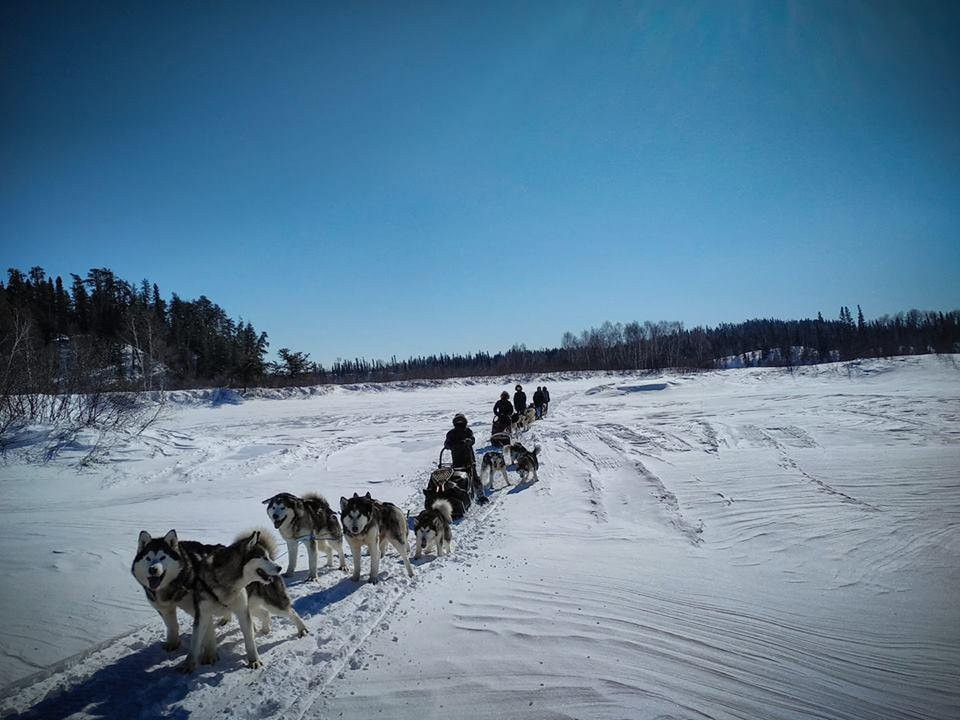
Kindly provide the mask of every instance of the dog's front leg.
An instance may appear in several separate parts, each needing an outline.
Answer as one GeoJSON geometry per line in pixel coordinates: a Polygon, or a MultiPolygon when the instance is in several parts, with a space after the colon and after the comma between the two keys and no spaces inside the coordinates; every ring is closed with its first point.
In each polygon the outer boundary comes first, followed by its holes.
{"type": "Polygon", "coordinates": [[[197,666],[204,647],[204,641],[207,635],[208,629],[212,624],[212,616],[208,613],[199,608],[195,615],[192,635],[190,652],[188,656],[178,668],[179,672],[188,673],[193,672],[197,666]]]}
{"type": "Polygon", "coordinates": [[[351,549],[353,559],[354,571],[351,579],[356,582],[360,581],[361,565],[361,553],[362,545],[359,543],[350,542],[349,544],[351,549]]]}
{"type": "Polygon", "coordinates": [[[215,624],[213,622],[213,617],[207,627],[205,636],[203,638],[203,651],[200,658],[200,664],[207,665],[214,664],[218,659],[218,651],[215,624]]]}
{"type": "Polygon", "coordinates": [[[315,539],[310,539],[307,543],[308,562],[309,566],[308,579],[315,580],[318,576],[317,564],[318,560],[318,546],[319,540],[315,539]]]}
{"type": "Polygon", "coordinates": [[[156,608],[165,623],[166,631],[166,639],[163,647],[167,652],[171,652],[175,650],[180,646],[179,629],[176,605],[171,608],[156,608]]]}
{"type": "Polygon", "coordinates": [[[253,669],[261,668],[263,664],[258,653],[255,640],[252,621],[248,605],[244,606],[241,610],[235,613],[243,635],[248,662],[248,666],[253,669]]]}
{"type": "MultiPolygon", "coordinates": [[[[402,557],[408,576],[413,578],[413,570],[408,555],[408,549],[405,542],[397,540],[399,541],[393,541],[392,543],[402,557]]],[[[439,544],[439,535],[435,541],[439,544]]]]}
{"type": "Polygon", "coordinates": [[[298,541],[295,539],[287,539],[286,541],[288,556],[288,566],[284,574],[287,577],[291,577],[294,573],[296,569],[298,552],[298,541]]]}
{"type": "Polygon", "coordinates": [[[336,543],[335,548],[339,556],[339,569],[344,571],[347,569],[345,561],[345,552],[344,552],[342,540],[338,540],[336,543]]]}
{"type": "Polygon", "coordinates": [[[330,540],[326,540],[328,541],[324,541],[324,545],[327,558],[327,562],[326,567],[330,569],[333,565],[333,548],[330,540]]]}
{"type": "Polygon", "coordinates": [[[501,472],[503,476],[505,483],[505,487],[510,485],[508,474],[506,469],[506,465],[505,465],[501,468],[501,472]]]}
{"type": "Polygon", "coordinates": [[[371,568],[369,578],[369,580],[372,584],[378,582],[380,553],[380,546],[378,540],[373,540],[368,543],[368,546],[371,563],[371,568]]]}

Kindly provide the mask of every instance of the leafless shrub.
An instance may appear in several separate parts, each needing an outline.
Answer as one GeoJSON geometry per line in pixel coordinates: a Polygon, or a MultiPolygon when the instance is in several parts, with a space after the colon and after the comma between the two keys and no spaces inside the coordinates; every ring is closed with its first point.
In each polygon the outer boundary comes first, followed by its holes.
{"type": "Polygon", "coordinates": [[[118,378],[102,348],[87,343],[81,338],[65,339],[44,346],[35,339],[31,319],[16,315],[11,328],[0,340],[0,453],[7,449],[20,431],[32,424],[42,424],[52,429],[43,456],[49,460],[74,441],[82,430],[93,429],[98,435],[82,462],[91,462],[113,439],[141,433],[158,418],[164,406],[164,391],[154,386],[155,378],[132,380],[118,378]]]}

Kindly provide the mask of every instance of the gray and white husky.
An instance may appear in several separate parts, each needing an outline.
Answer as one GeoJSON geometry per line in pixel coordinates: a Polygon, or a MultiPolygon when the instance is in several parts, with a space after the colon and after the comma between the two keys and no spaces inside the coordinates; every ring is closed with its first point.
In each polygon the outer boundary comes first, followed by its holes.
{"type": "Polygon", "coordinates": [[[489,477],[489,483],[491,488],[493,488],[493,475],[498,472],[502,474],[506,485],[511,485],[507,472],[507,464],[503,452],[499,451],[489,451],[482,456],[480,475],[482,481],[486,473],[489,477]]]}
{"type": "Polygon", "coordinates": [[[341,497],[340,501],[343,532],[352,551],[354,568],[352,579],[359,582],[361,569],[361,550],[363,545],[367,546],[371,562],[369,581],[375,584],[378,580],[380,556],[385,553],[389,544],[393,545],[401,556],[405,565],[408,576],[413,577],[413,570],[409,560],[407,542],[408,530],[405,513],[398,507],[391,503],[374,500],[368,491],[362,498],[355,493],[351,499],[341,497]]]}
{"type": "Polygon", "coordinates": [[[327,567],[333,566],[333,550],[339,555],[339,569],[346,570],[345,556],[342,544],[342,531],[338,517],[323,497],[312,493],[300,497],[287,493],[280,493],[262,502],[267,505],[267,514],[287,544],[288,566],[283,575],[290,577],[295,571],[297,563],[298,543],[303,542],[307,551],[309,570],[308,579],[317,579],[318,550],[324,549],[327,556],[327,567]]]}
{"type": "Polygon", "coordinates": [[[516,442],[511,445],[510,449],[512,458],[516,466],[517,470],[522,482],[526,482],[531,475],[534,482],[538,481],[537,471],[539,467],[539,461],[538,457],[541,447],[537,443],[532,451],[528,450],[520,443],[516,442]]]}
{"type": "Polygon", "coordinates": [[[171,651],[180,645],[177,607],[193,616],[194,622],[190,653],[179,669],[184,672],[192,672],[198,663],[211,664],[217,660],[217,642],[214,627],[214,618],[236,616],[243,634],[249,665],[254,668],[263,666],[255,645],[251,613],[261,621],[260,634],[270,632],[270,614],[287,617],[297,626],[299,637],[309,632],[293,608],[280,575],[281,567],[271,560],[275,550],[270,536],[259,530],[243,534],[229,546],[179,540],[174,529],[161,538],[153,538],[144,530],[139,535],[137,552],[131,567],[132,574],[144,588],[147,599],[165,622],[167,633],[164,649],[171,651]]]}
{"type": "Polygon", "coordinates": [[[421,557],[424,552],[428,552],[431,546],[435,547],[437,557],[444,555],[444,548],[449,556],[451,551],[452,535],[452,507],[448,501],[440,499],[433,502],[431,508],[423,510],[414,520],[414,530],[416,534],[416,547],[415,558],[421,557]]]}

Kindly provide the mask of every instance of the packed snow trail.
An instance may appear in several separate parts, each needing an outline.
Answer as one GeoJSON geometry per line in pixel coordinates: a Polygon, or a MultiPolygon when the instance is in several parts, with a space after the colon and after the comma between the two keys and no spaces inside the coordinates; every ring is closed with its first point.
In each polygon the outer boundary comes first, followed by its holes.
{"type": "Polygon", "coordinates": [[[960,589],[960,377],[954,363],[923,357],[784,370],[752,369],[690,375],[547,378],[553,398],[550,415],[531,430],[530,440],[542,444],[540,483],[500,491],[492,505],[474,510],[455,530],[453,557],[418,562],[414,579],[405,578],[396,554],[387,555],[379,585],[355,584],[345,572],[321,570],[320,582],[305,582],[304,555],[290,594],[313,635],[300,639],[282,619],[259,645],[266,668],[248,671],[235,622],[226,627],[219,663],[185,678],[173,671],[189,640],[189,620],[181,616],[185,647],[169,655],[160,648],[163,626],[128,573],[138,531],[177,528],[182,537],[224,542],[246,527],[266,524],[261,500],[278,491],[320,491],[335,505],[340,495],[366,491],[414,510],[454,411],[464,410],[482,441],[501,383],[469,381],[306,393],[299,398],[191,406],[189,396],[146,437],[115,448],[105,463],[78,474],[69,467],[70,453],[38,470],[11,457],[0,472],[6,583],[0,591],[8,622],[0,632],[8,687],[0,704],[4,717],[347,717],[382,714],[402,718],[610,718],[663,717],[760,718],[953,718],[960,706],[960,611],[955,600],[960,589]],[[56,661],[55,648],[76,651],[127,632],[99,649],[30,677],[28,668],[56,661]]]}

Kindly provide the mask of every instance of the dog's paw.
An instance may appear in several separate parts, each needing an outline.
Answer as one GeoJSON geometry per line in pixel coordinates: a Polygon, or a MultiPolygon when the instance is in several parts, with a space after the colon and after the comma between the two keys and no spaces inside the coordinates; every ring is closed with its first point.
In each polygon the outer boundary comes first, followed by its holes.
{"type": "Polygon", "coordinates": [[[370,576],[368,580],[371,583],[376,584],[379,582],[379,578],[376,576],[370,576]]]}
{"type": "Polygon", "coordinates": [[[308,574],[307,579],[309,581],[315,581],[319,580],[319,576],[318,573],[308,574]]]}
{"type": "Polygon", "coordinates": [[[271,626],[265,625],[260,628],[255,634],[262,637],[270,634],[272,630],[271,626]]]}
{"type": "Polygon", "coordinates": [[[354,582],[359,582],[360,580],[360,576],[357,574],[355,574],[351,576],[351,580],[354,582]]]}
{"type": "Polygon", "coordinates": [[[309,629],[305,627],[304,627],[298,630],[298,637],[302,638],[310,633],[309,629]]]}
{"type": "Polygon", "coordinates": [[[248,662],[248,667],[251,669],[261,669],[264,665],[261,659],[257,658],[248,662]]]}
{"type": "Polygon", "coordinates": [[[163,649],[168,652],[172,652],[176,650],[180,647],[181,643],[179,638],[164,642],[163,649]]]}
{"type": "Polygon", "coordinates": [[[196,665],[192,658],[186,658],[181,664],[176,667],[177,672],[184,674],[188,674],[193,673],[196,668],[196,665]]]}

